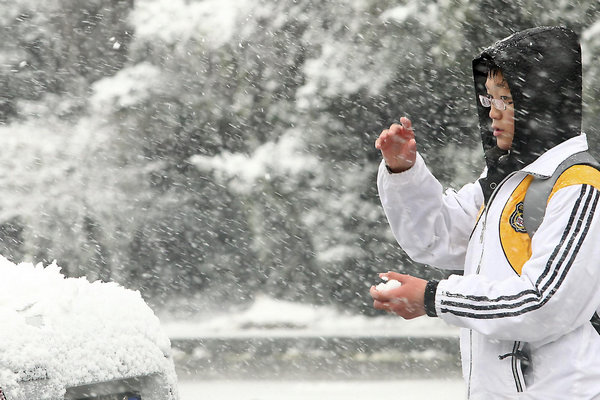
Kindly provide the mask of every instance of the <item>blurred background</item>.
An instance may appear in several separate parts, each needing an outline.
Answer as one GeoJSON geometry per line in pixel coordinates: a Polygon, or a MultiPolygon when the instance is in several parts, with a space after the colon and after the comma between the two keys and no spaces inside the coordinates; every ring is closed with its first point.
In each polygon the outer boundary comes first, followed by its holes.
{"type": "Polygon", "coordinates": [[[379,271],[395,269],[428,278],[442,276],[446,273],[411,262],[394,242],[378,201],[375,180],[380,157],[373,144],[380,131],[404,115],[413,119],[420,149],[434,174],[446,185],[457,188],[478,176],[483,167],[470,62],[481,49],[516,31],[539,25],[565,25],[580,33],[584,58],[584,127],[596,156],[600,147],[600,3],[596,0],[493,0],[195,0],[0,0],[0,253],[14,262],[57,262],[67,276],[115,281],[139,291],[160,317],[176,320],[194,318],[207,313],[246,309],[259,298],[327,307],[365,316],[375,315],[368,292],[379,271]]]}

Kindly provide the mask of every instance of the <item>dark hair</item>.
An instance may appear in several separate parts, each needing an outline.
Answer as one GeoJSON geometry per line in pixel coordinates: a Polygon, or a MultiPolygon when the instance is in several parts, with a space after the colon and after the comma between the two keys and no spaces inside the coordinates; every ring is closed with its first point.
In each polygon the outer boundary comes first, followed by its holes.
{"type": "Polygon", "coordinates": [[[499,73],[503,74],[502,70],[489,54],[483,54],[481,58],[475,60],[473,64],[476,88],[478,92],[486,90],[485,89],[484,85],[487,78],[495,78],[499,73]]]}
{"type": "Polygon", "coordinates": [[[501,68],[497,65],[493,59],[489,58],[483,58],[483,63],[486,69],[486,74],[488,77],[495,78],[498,73],[502,73],[502,72],[501,68]]]}

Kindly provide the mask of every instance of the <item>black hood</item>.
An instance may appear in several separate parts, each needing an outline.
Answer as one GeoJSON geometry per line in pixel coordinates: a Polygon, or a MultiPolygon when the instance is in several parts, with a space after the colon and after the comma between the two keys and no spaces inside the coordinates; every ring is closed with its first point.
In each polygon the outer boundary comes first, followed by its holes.
{"type": "MultiPolygon", "coordinates": [[[[516,33],[498,42],[486,49],[473,60],[473,66],[476,95],[486,94],[487,65],[491,61],[500,68],[509,86],[514,103],[515,113],[515,133],[511,150],[501,162],[509,170],[518,170],[532,162],[544,152],[562,142],[580,134],[582,115],[582,75],[581,52],[577,35],[572,31],[563,27],[539,27],[516,33]]],[[[502,152],[497,148],[492,132],[489,110],[477,102],[481,136],[488,168],[498,168],[498,158],[502,152]]],[[[499,175],[503,175],[511,171],[505,171],[499,175]]]]}

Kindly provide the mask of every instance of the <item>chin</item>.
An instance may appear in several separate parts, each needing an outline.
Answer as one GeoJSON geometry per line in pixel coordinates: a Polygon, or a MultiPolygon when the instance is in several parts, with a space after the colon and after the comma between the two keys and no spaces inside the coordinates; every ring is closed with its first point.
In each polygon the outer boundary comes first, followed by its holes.
{"type": "Polygon", "coordinates": [[[510,150],[510,149],[512,145],[512,141],[498,140],[496,142],[497,147],[503,150],[510,150]]]}

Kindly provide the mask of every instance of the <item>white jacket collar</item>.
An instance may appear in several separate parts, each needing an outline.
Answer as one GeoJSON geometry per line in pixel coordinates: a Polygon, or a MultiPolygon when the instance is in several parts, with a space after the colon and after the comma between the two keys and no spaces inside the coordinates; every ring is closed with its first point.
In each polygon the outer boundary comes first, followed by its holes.
{"type": "Polygon", "coordinates": [[[522,169],[523,172],[537,176],[550,177],[554,172],[560,163],[573,154],[588,150],[588,145],[585,133],[582,133],[581,135],[574,137],[563,142],[545,152],[533,162],[522,169]]]}

